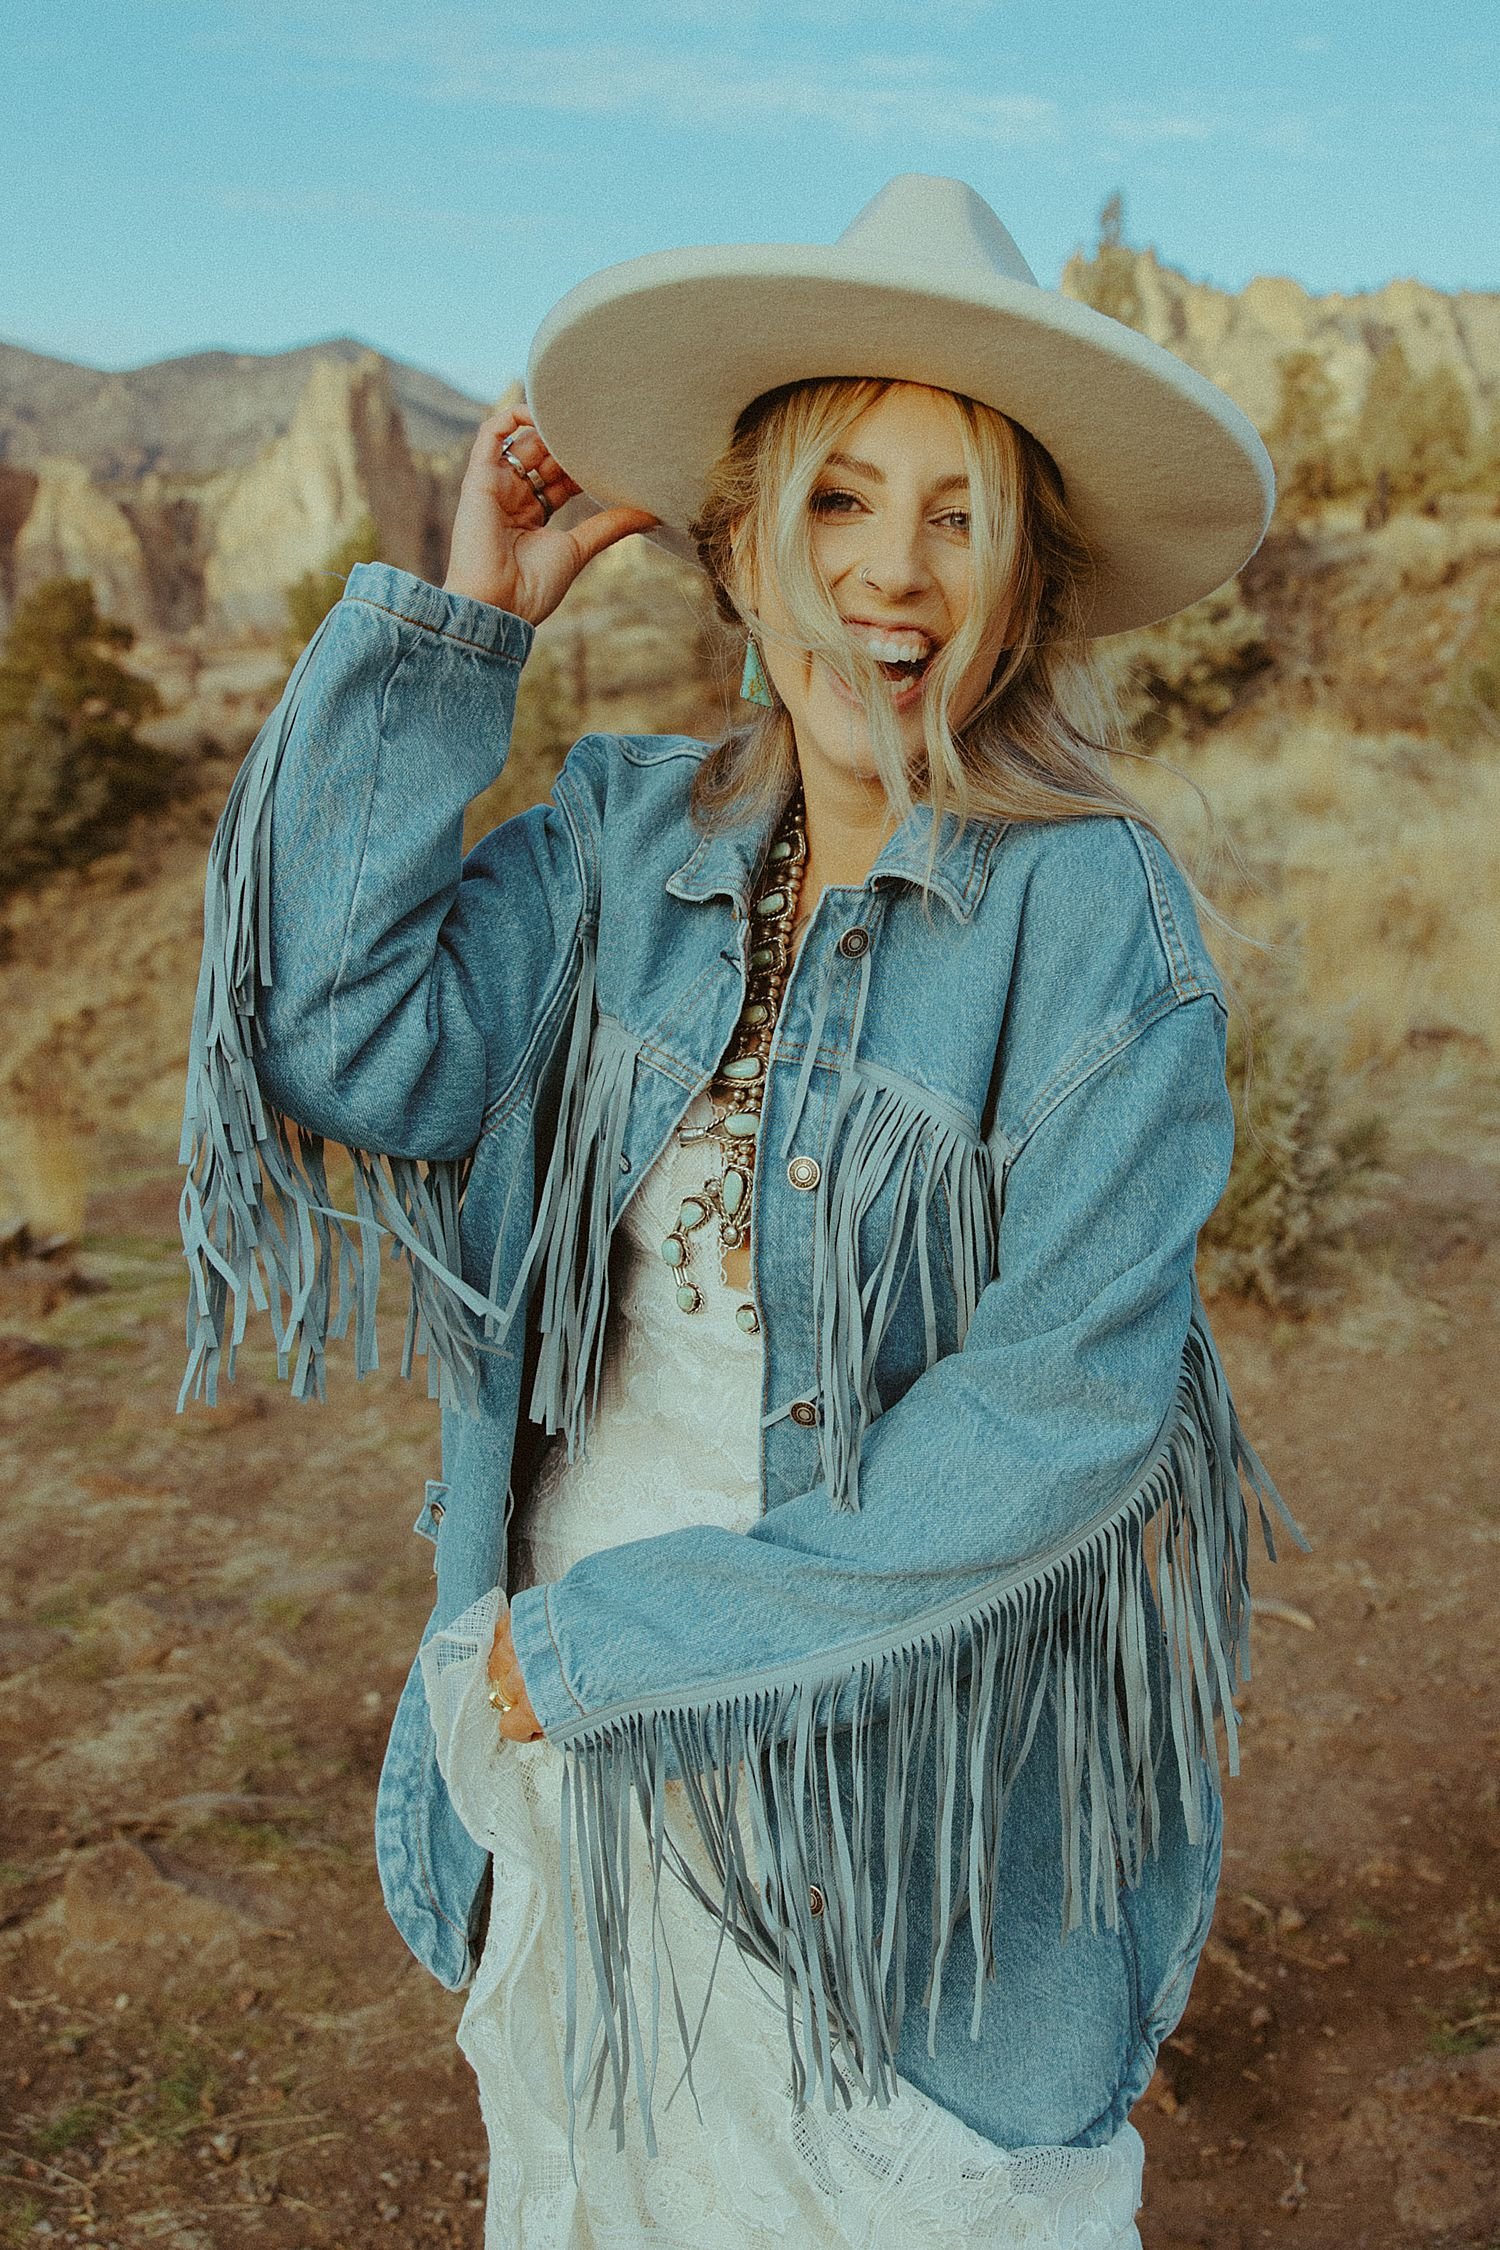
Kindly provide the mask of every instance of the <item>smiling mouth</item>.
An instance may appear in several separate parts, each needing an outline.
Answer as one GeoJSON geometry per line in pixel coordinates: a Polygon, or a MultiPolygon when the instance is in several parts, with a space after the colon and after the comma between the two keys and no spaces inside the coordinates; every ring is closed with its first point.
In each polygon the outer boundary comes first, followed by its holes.
{"type": "Polygon", "coordinates": [[[937,639],[926,628],[857,618],[846,621],[851,637],[876,664],[883,676],[898,692],[912,686],[922,678],[939,646],[937,639]]]}
{"type": "MultiPolygon", "coordinates": [[[[894,701],[899,703],[907,699],[919,685],[931,661],[933,651],[922,658],[905,662],[877,660],[877,668],[889,683],[894,701]]],[[[850,684],[831,666],[824,666],[836,692],[844,700],[857,707],[862,707],[861,699],[850,684]]]]}

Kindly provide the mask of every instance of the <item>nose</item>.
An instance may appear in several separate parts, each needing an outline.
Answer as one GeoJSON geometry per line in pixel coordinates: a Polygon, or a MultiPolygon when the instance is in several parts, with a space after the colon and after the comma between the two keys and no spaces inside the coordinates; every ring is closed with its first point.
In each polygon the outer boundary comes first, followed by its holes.
{"type": "Polygon", "coordinates": [[[867,526],[867,534],[854,567],[855,580],[893,601],[922,592],[929,587],[933,579],[925,551],[922,522],[898,520],[891,512],[867,526]]]}

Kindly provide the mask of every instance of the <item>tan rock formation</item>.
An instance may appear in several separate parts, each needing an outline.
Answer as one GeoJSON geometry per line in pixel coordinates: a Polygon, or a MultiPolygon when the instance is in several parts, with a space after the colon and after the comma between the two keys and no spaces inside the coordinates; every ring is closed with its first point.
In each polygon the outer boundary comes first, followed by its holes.
{"type": "Polygon", "coordinates": [[[212,630],[276,630],[284,620],[284,590],[295,578],[316,567],[370,515],[378,528],[383,559],[420,572],[428,569],[435,499],[433,477],[410,452],[398,407],[379,356],[372,352],[352,366],[324,360],[315,364],[288,430],[231,481],[223,503],[211,512],[209,549],[204,568],[205,619],[212,630]]]}
{"type": "MultiPolygon", "coordinates": [[[[1336,387],[1345,418],[1353,421],[1378,352],[1399,337],[1414,372],[1421,375],[1440,363],[1451,366],[1476,409],[1500,395],[1500,293],[1438,290],[1413,279],[1397,279],[1372,292],[1313,296],[1295,278],[1279,275],[1260,275],[1232,294],[1164,265],[1149,248],[1135,252],[1133,282],[1141,307],[1141,329],[1225,389],[1264,433],[1275,419],[1280,395],[1280,362],[1293,350],[1317,352],[1336,387]]],[[[1082,298],[1088,261],[1075,254],[1060,277],[1064,292],[1082,298]]]]}
{"type": "Polygon", "coordinates": [[[29,511],[16,536],[10,570],[14,604],[19,602],[39,583],[57,576],[88,577],[93,583],[100,610],[139,629],[152,620],[147,563],[137,531],[122,508],[96,486],[82,463],[51,455],[38,463],[36,487],[29,511]]]}

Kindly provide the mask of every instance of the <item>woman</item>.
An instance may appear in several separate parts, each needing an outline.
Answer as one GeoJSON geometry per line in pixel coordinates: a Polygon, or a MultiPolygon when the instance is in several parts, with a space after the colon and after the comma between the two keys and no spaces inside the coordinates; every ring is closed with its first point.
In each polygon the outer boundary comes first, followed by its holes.
{"type": "Polygon", "coordinates": [[[196,1281],[185,1392],[231,1369],[251,1298],[271,1308],[283,1373],[322,1395],[324,1346],[355,1310],[357,1367],[372,1365],[380,1230],[411,1266],[409,1339],[443,1390],[443,1468],[419,1525],[436,1540],[437,1604],[393,1728],[376,1818],[385,1897],[418,1957],[470,1997],[462,2027],[492,2134],[491,2243],[1134,2243],[1142,2147],[1127,2118],[1185,2001],[1214,1900],[1220,1827],[1215,1728],[1246,1669],[1248,1519],[1239,1479],[1281,1506],[1234,1413],[1194,1283],[1194,1248],[1230,1163],[1223,994],[1180,869],[1104,764],[1108,713],[1086,640],[1179,608],[1238,568],[1265,530],[1271,477],[1259,439],[1222,394],[1138,336],[1038,286],[996,216],[962,183],[906,177],[884,188],[836,244],[666,253],[593,276],[549,315],[530,358],[528,410],[491,416],[475,439],[442,590],[382,564],[357,568],[238,779],[213,851],[185,1136],[184,1231],[196,1281]],[[650,526],[692,534],[722,607],[749,629],[744,691],[763,715],[716,747],[685,737],[583,737],[544,804],[460,854],[463,808],[499,771],[530,635],[595,553],[650,526]],[[322,1140],[353,1152],[358,1239],[327,1196],[322,1140]]]}

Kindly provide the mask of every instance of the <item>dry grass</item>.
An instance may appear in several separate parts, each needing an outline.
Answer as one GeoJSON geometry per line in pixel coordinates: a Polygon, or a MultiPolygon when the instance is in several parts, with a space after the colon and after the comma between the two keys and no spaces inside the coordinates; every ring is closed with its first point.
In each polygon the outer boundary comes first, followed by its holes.
{"type": "MultiPolygon", "coordinates": [[[[1191,791],[1162,766],[1131,763],[1129,779],[1169,834],[1215,905],[1250,936],[1274,947],[1300,1019],[1323,1037],[1346,1074],[1456,1064],[1463,1074],[1489,1075],[1500,1058],[1500,924],[1492,905],[1500,890],[1500,762],[1461,759],[1429,740],[1409,734],[1353,735],[1327,720],[1264,719],[1213,735],[1200,751],[1175,761],[1204,791],[1242,866],[1212,837],[1191,791]]],[[[1208,939],[1232,983],[1263,955],[1207,924],[1208,939]]]]}
{"type": "Polygon", "coordinates": [[[27,1098],[12,1089],[0,1105],[0,1238],[24,1225],[32,1238],[77,1240],[82,1233],[88,1189],[85,1135],[57,1111],[34,1096],[27,1098]]]}

